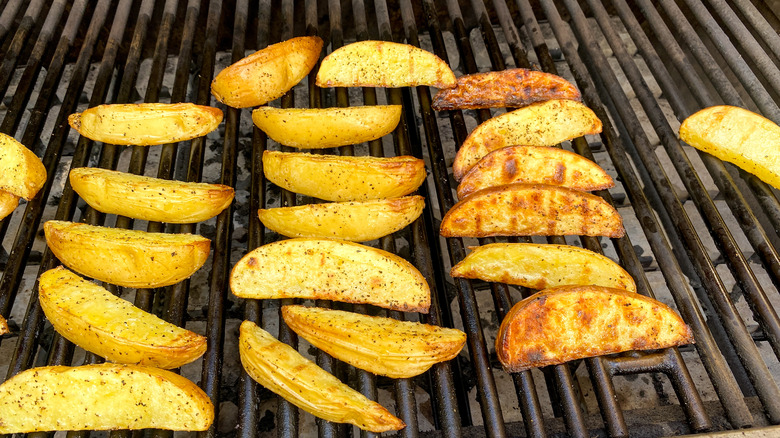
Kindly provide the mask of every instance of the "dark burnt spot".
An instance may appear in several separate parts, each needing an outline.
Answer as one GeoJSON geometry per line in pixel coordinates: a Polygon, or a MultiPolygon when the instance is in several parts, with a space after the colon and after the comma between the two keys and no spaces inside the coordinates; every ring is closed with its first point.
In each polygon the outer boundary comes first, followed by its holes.
{"type": "Polygon", "coordinates": [[[564,175],[566,168],[564,164],[559,162],[555,166],[552,180],[556,183],[561,185],[564,181],[564,175]]]}
{"type": "Polygon", "coordinates": [[[505,180],[509,181],[514,180],[517,174],[518,170],[517,162],[515,158],[509,158],[504,164],[503,169],[503,173],[505,180]]]}
{"type": "Polygon", "coordinates": [[[250,267],[255,267],[259,265],[259,264],[256,258],[251,256],[247,262],[247,265],[250,267]]]}
{"type": "Polygon", "coordinates": [[[532,363],[536,363],[544,361],[545,357],[545,355],[543,351],[537,348],[536,349],[532,349],[527,351],[527,360],[532,363]]]}

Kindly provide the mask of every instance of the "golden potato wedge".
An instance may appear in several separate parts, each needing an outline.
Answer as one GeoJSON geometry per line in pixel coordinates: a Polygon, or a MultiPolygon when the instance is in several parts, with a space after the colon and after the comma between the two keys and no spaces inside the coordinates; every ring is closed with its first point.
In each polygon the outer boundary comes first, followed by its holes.
{"type": "Polygon", "coordinates": [[[466,341],[466,334],[460,330],[408,321],[400,321],[390,318],[377,317],[336,310],[291,305],[282,307],[282,314],[285,321],[290,328],[313,345],[337,359],[369,372],[394,378],[408,378],[416,376],[428,370],[433,364],[449,360],[458,355],[466,341]]]}
{"type": "Polygon", "coordinates": [[[459,200],[472,193],[490,187],[514,183],[533,183],[562,186],[581,191],[603,190],[614,187],[614,181],[602,168],[595,163],[575,153],[554,147],[534,146],[513,146],[491,152],[481,159],[463,178],[457,189],[459,200]]]}
{"type": "Polygon", "coordinates": [[[209,428],[214,418],[214,408],[208,396],[196,385],[187,379],[170,371],[144,366],[103,363],[73,367],[63,366],[50,366],[28,369],[7,380],[0,387],[0,434],[50,431],[139,429],[151,428],[184,431],[202,431],[209,428]]]}
{"type": "Polygon", "coordinates": [[[73,343],[112,362],[143,365],[167,369],[177,368],[198,358],[206,351],[207,342],[205,337],[167,322],[134,306],[129,302],[112,294],[101,286],[83,279],[64,268],[60,267],[44,272],[39,279],[39,299],[41,307],[57,332],[73,343]]]}
{"type": "Polygon", "coordinates": [[[496,341],[496,352],[505,369],[510,372],[517,372],[536,367],[558,364],[577,359],[610,354],[631,350],[644,350],[665,348],[694,343],[692,331],[675,312],[664,304],[649,297],[617,289],[594,286],[564,286],[541,291],[515,304],[502,321],[496,341]]]}
{"type": "Polygon", "coordinates": [[[205,135],[217,128],[223,117],[222,111],[216,108],[188,103],[167,104],[161,103],[142,103],[140,104],[119,104],[101,105],[90,108],[81,113],[71,114],[68,119],[69,125],[83,136],[95,141],[120,145],[139,145],[144,146],[166,144],[184,141],[205,135]]]}
{"type": "Polygon", "coordinates": [[[4,317],[0,316],[0,335],[6,334],[10,333],[10,331],[7,321],[4,317]]]}
{"type": "Polygon", "coordinates": [[[577,101],[556,99],[537,103],[492,118],[479,125],[466,139],[458,151],[453,165],[454,177],[460,181],[465,175],[479,160],[490,152],[502,148],[515,145],[538,146],[552,146],[562,142],[588,134],[596,134],[602,131],[602,123],[589,108],[577,101]]]}
{"type": "Polygon", "coordinates": [[[756,176],[763,181],[776,188],[780,188],[780,126],[768,119],[740,107],[722,105],[706,108],[690,116],[681,123],[679,134],[681,139],[693,147],[713,155],[720,159],[731,163],[756,176]]]}
{"type": "Polygon", "coordinates": [[[447,63],[432,53],[410,45],[383,41],[361,41],[340,47],[324,58],[320,66],[316,79],[316,85],[322,87],[402,87],[426,85],[441,88],[450,88],[456,86],[457,82],[454,74],[447,63]]]}
{"type": "Polygon", "coordinates": [[[63,264],[81,274],[99,280],[124,287],[139,288],[154,288],[175,284],[189,277],[205,263],[210,250],[210,240],[198,235],[185,234],[152,233],[141,231],[102,227],[64,221],[48,221],[43,225],[47,244],[54,254],[63,264]]]}
{"type": "Polygon", "coordinates": [[[410,156],[403,156],[390,158],[319,155],[265,151],[263,155],[263,169],[268,180],[281,187],[293,192],[329,201],[362,201],[375,199],[399,197],[414,192],[423,182],[427,176],[424,161],[410,156]]]}
{"type": "Polygon", "coordinates": [[[579,91],[568,81],[559,76],[544,72],[519,68],[500,71],[494,71],[465,75],[458,78],[456,87],[440,90],[434,98],[432,105],[433,109],[438,111],[460,109],[472,109],[506,107],[521,107],[538,102],[553,99],[561,99],[580,100],[581,96],[579,91]]]}
{"type": "Polygon", "coordinates": [[[240,359],[245,370],[257,382],[296,406],[311,414],[328,421],[352,424],[362,429],[377,433],[405,428],[405,424],[376,402],[372,401],[343,383],[335,377],[301,355],[293,348],[277,340],[273,336],[250,321],[245,321],[240,325],[239,344],[240,359]]]}
{"type": "Polygon", "coordinates": [[[41,160],[30,150],[10,136],[0,133],[0,190],[28,200],[32,199],[43,186],[47,178],[47,171],[41,160]]]}
{"type": "Polygon", "coordinates": [[[614,208],[598,196],[562,187],[537,184],[516,183],[484,189],[461,200],[447,212],[441,223],[440,234],[445,237],[527,236],[534,235],[574,235],[603,236],[615,238],[625,235],[621,217],[614,208]]]}
{"type": "Polygon", "coordinates": [[[413,265],[401,258],[388,252],[355,243],[330,239],[315,239],[300,238],[275,242],[262,246],[248,253],[235,265],[231,274],[230,285],[233,294],[240,298],[268,299],[273,298],[291,298],[324,299],[354,303],[370,304],[390,309],[411,312],[427,313],[430,305],[430,289],[425,279],[413,265]]]}
{"type": "Polygon", "coordinates": [[[282,96],[305,77],[317,62],[324,42],[317,36],[306,36],[293,38],[264,48],[244,58],[224,69],[216,76],[211,85],[211,93],[221,102],[236,109],[262,105],[282,96]]]}
{"type": "Polygon", "coordinates": [[[359,242],[374,240],[393,233],[409,225],[422,213],[425,199],[421,196],[408,196],[406,197],[353,202],[310,204],[301,206],[266,209],[260,209],[258,213],[261,221],[267,228],[288,237],[335,238],[343,240],[359,242]]]}
{"type": "Polygon", "coordinates": [[[17,207],[19,203],[19,197],[8,192],[0,190],[0,219],[2,219],[13,213],[17,207]]]}
{"type": "Polygon", "coordinates": [[[472,248],[472,252],[450,270],[451,276],[518,285],[533,289],[543,289],[567,285],[595,285],[622,289],[635,292],[637,288],[632,277],[619,265],[603,255],[582,248],[565,245],[522,243],[494,243],[472,248]]]}
{"type": "Polygon", "coordinates": [[[376,139],[392,132],[400,122],[402,105],[374,105],[365,106],[304,109],[300,108],[281,109],[270,107],[261,107],[254,110],[252,116],[255,125],[262,130],[273,140],[283,145],[304,149],[329,148],[360,143],[376,139]]]}
{"type": "Polygon", "coordinates": [[[69,177],[72,188],[92,207],[104,213],[120,215],[143,220],[172,223],[193,223],[207,220],[215,216],[230,205],[234,197],[234,188],[225,185],[176,181],[149,177],[105,169],[84,167],[71,169],[69,177]]]}

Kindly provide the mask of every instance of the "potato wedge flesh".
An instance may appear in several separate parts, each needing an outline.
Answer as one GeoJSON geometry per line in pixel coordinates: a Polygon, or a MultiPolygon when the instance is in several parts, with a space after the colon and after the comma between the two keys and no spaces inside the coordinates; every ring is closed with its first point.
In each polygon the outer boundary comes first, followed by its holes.
{"type": "Polygon", "coordinates": [[[7,321],[4,317],[0,316],[0,335],[2,335],[10,333],[10,330],[7,321]]]}
{"type": "Polygon", "coordinates": [[[19,197],[29,200],[33,198],[46,182],[47,172],[42,162],[33,152],[10,136],[0,133],[0,190],[5,191],[19,197]]]}
{"type": "Polygon", "coordinates": [[[2,219],[13,213],[18,206],[19,202],[19,197],[10,193],[6,191],[0,190],[0,219],[2,219]]]}

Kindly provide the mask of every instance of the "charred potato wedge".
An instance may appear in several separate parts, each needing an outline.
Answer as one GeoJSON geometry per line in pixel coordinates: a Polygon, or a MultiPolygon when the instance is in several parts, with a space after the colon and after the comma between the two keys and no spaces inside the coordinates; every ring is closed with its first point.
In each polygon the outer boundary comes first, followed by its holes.
{"type": "Polygon", "coordinates": [[[425,279],[415,267],[405,260],[388,252],[355,243],[328,239],[311,239],[302,238],[280,241],[262,246],[248,253],[235,265],[231,274],[230,285],[233,294],[240,298],[266,299],[283,298],[325,299],[353,303],[370,304],[394,310],[427,313],[430,305],[430,289],[425,279]]]}
{"type": "Polygon", "coordinates": [[[17,207],[19,203],[19,197],[8,192],[0,190],[0,219],[4,218],[11,214],[17,207]]]}
{"type": "Polygon", "coordinates": [[[10,331],[7,321],[4,317],[0,316],[0,335],[6,334],[10,333],[10,331]]]}
{"type": "Polygon", "coordinates": [[[426,173],[424,161],[410,156],[404,156],[388,158],[317,155],[302,153],[286,153],[266,150],[263,154],[263,169],[268,180],[281,187],[293,192],[329,201],[363,201],[373,199],[400,197],[413,192],[422,184],[426,177],[426,173]]]}
{"type": "Polygon", "coordinates": [[[354,202],[311,204],[302,206],[264,209],[258,211],[261,222],[271,230],[288,237],[333,238],[350,241],[359,242],[374,240],[393,233],[409,225],[422,213],[424,206],[424,198],[420,196],[409,196],[407,197],[354,202]]]}
{"type": "Polygon", "coordinates": [[[283,145],[304,149],[329,148],[366,142],[379,138],[393,131],[399,123],[402,109],[401,105],[375,105],[365,106],[304,109],[300,108],[281,109],[270,107],[261,107],[254,110],[252,116],[255,125],[263,131],[273,140],[283,145]]]}
{"type": "Polygon", "coordinates": [[[90,108],[81,113],[71,114],[68,119],[69,125],[83,136],[95,141],[119,145],[138,145],[142,146],[157,145],[180,142],[203,136],[216,129],[223,119],[222,111],[216,108],[188,103],[167,104],[161,103],[142,103],[140,104],[121,104],[101,105],[90,108]]]}
{"type": "Polygon", "coordinates": [[[49,221],[44,224],[44,228],[47,244],[54,254],[63,264],[81,274],[99,280],[124,287],[139,288],[154,288],[175,284],[189,277],[205,263],[210,250],[210,240],[198,235],[186,234],[151,233],[142,231],[111,228],[63,221],[49,221]]]}
{"type": "Polygon", "coordinates": [[[0,133],[0,190],[28,200],[32,199],[43,186],[47,178],[47,172],[41,160],[30,150],[10,136],[0,133]]]}
{"type": "Polygon", "coordinates": [[[104,213],[120,215],[143,220],[172,223],[193,223],[207,220],[215,216],[230,205],[234,196],[234,189],[225,185],[175,181],[137,175],[105,169],[84,167],[71,170],[69,177],[72,188],[92,207],[104,213]]]}
{"type": "Polygon", "coordinates": [[[596,134],[602,131],[602,123],[591,110],[581,103],[573,100],[550,100],[533,104],[492,118],[479,125],[466,139],[458,151],[453,165],[454,177],[460,181],[465,175],[482,157],[495,150],[514,145],[537,146],[550,146],[588,134],[596,134]]]}
{"type": "Polygon", "coordinates": [[[603,236],[617,238],[624,236],[622,220],[617,211],[600,197],[590,194],[556,186],[517,183],[489,188],[475,193],[463,199],[447,212],[441,223],[440,234],[445,237],[484,237],[495,236],[570,235],[603,236]]]}
{"type": "Polygon", "coordinates": [[[394,378],[408,378],[416,376],[428,370],[433,364],[449,360],[458,355],[466,341],[466,334],[460,330],[407,321],[400,321],[390,318],[377,317],[336,310],[291,305],[282,307],[282,314],[287,325],[299,335],[316,347],[337,359],[369,372],[394,378]]]}
{"type": "Polygon", "coordinates": [[[244,321],[240,327],[239,344],[240,359],[245,370],[254,380],[296,406],[311,414],[328,421],[352,424],[362,429],[377,433],[405,428],[405,424],[376,402],[372,401],[343,383],[335,377],[301,355],[294,349],[276,339],[251,321],[244,321]]]}
{"type": "Polygon", "coordinates": [[[324,42],[317,36],[295,37],[286,41],[271,45],[244,58],[224,69],[216,76],[211,85],[211,93],[221,102],[236,109],[263,105],[282,96],[305,77],[317,62],[324,42]]]}
{"type": "Polygon", "coordinates": [[[461,109],[473,109],[507,107],[522,107],[538,102],[553,99],[561,99],[580,100],[581,96],[579,91],[568,81],[559,76],[548,73],[520,68],[464,75],[458,78],[456,87],[441,90],[436,94],[432,105],[433,109],[439,111],[461,109]]]}
{"type": "Polygon", "coordinates": [[[517,303],[508,313],[502,322],[496,341],[496,352],[505,369],[510,372],[518,372],[532,368],[563,363],[577,359],[617,353],[630,350],[645,350],[666,348],[693,343],[694,339],[690,329],[674,311],[664,304],[651,298],[622,290],[595,286],[566,286],[541,291],[517,303]]]}
{"type": "Polygon", "coordinates": [[[388,87],[431,86],[439,88],[450,88],[456,86],[457,82],[454,74],[447,63],[432,53],[410,45],[383,41],[361,41],[338,48],[323,59],[316,78],[316,85],[322,87],[388,87]]]}
{"type": "Polygon", "coordinates": [[[521,243],[495,243],[472,248],[472,252],[450,270],[451,276],[518,285],[532,289],[547,289],[553,287],[568,285],[595,285],[622,289],[635,292],[637,288],[632,277],[619,265],[603,255],[582,248],[566,245],[521,243]]]}
{"type": "Polygon", "coordinates": [[[167,369],[177,368],[198,358],[207,350],[206,338],[167,322],[134,306],[130,302],[115,296],[99,285],[85,280],[60,266],[43,273],[39,280],[39,299],[41,307],[57,332],[70,341],[84,349],[117,363],[137,364],[167,369]]]}
{"type": "Polygon", "coordinates": [[[184,431],[203,431],[210,427],[214,418],[214,408],[208,396],[196,385],[184,377],[169,371],[151,367],[105,363],[73,367],[61,366],[48,366],[29,369],[21,372],[0,385],[0,434],[52,431],[87,430],[145,429],[149,428],[184,431]]]}
{"type": "Polygon", "coordinates": [[[463,178],[457,189],[459,199],[463,199],[470,194],[489,187],[514,183],[533,183],[562,186],[581,191],[603,190],[614,187],[614,181],[602,168],[595,163],[575,153],[554,147],[532,146],[514,146],[493,151],[481,159],[463,178]]]}

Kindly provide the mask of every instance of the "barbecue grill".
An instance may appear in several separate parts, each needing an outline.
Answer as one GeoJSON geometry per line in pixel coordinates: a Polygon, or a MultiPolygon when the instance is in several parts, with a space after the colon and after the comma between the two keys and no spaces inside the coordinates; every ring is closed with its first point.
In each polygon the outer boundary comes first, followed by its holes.
{"type": "MultiPolygon", "coordinates": [[[[780,255],[780,205],[775,191],[753,176],[680,143],[676,134],[680,121],[702,107],[723,103],[745,107],[780,123],[780,5],[753,0],[545,0],[397,1],[189,0],[2,0],[0,18],[0,131],[17,138],[42,158],[50,177],[40,193],[0,223],[3,244],[0,313],[11,320],[12,333],[0,340],[6,378],[35,365],[95,363],[103,359],[79,350],[52,331],[37,302],[36,277],[59,263],[42,241],[42,223],[52,218],[160,232],[195,232],[213,239],[213,253],[204,267],[188,281],[158,290],[110,290],[167,320],[209,336],[208,349],[202,359],[178,370],[201,386],[216,404],[218,421],[203,436],[357,436],[358,429],[316,420],[256,384],[243,372],[237,359],[237,325],[245,318],[258,323],[367,396],[379,400],[407,424],[398,436],[652,437],[690,434],[765,437],[780,436],[780,335],[780,255]],[[451,165],[457,148],[476,124],[504,110],[433,112],[430,89],[320,89],[314,86],[314,73],[273,105],[297,107],[404,104],[403,120],[391,137],[325,152],[344,155],[413,155],[425,159],[430,178],[420,189],[427,203],[423,216],[406,229],[371,244],[410,259],[432,286],[432,313],[423,316],[324,302],[319,305],[461,328],[469,335],[461,356],[414,379],[390,380],[346,366],[300,340],[279,320],[280,301],[239,301],[230,295],[227,282],[231,266],[247,251],[280,237],[264,230],[256,215],[257,208],[315,202],[264,182],[261,151],[281,148],[251,124],[250,112],[223,107],[213,99],[208,88],[215,73],[258,48],[299,35],[318,35],[326,41],[323,55],[351,41],[371,39],[405,42],[438,54],[460,75],[516,67],[541,69],[571,79],[604,124],[604,133],[561,145],[597,162],[614,175],[619,187],[599,194],[618,208],[628,227],[628,236],[618,239],[554,237],[543,241],[578,245],[612,256],[635,278],[639,291],[674,306],[694,331],[696,346],[595,358],[508,375],[496,361],[493,343],[498,324],[514,302],[530,293],[510,286],[449,278],[448,268],[466,255],[466,246],[493,241],[438,237],[438,221],[455,202],[451,165]],[[69,168],[87,166],[103,167],[163,178],[228,184],[236,188],[236,202],[213,220],[193,225],[150,223],[98,213],[78,198],[66,181],[69,168]],[[80,138],[67,124],[67,115],[101,103],[159,102],[211,104],[225,110],[225,121],[216,132],[189,142],[151,147],[120,147],[80,138]]],[[[147,431],[154,437],[171,436],[169,431],[147,431]]]]}

